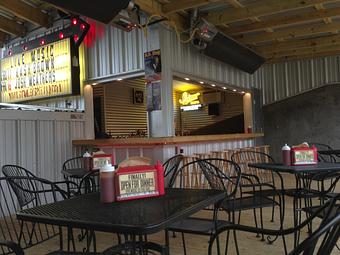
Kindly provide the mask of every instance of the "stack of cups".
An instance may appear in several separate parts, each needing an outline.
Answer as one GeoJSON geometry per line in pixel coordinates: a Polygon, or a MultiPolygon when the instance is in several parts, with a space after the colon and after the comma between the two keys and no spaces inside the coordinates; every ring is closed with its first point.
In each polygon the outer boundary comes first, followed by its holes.
{"type": "Polygon", "coordinates": [[[100,199],[102,203],[110,203],[115,201],[115,197],[114,180],[115,167],[110,164],[106,160],[106,164],[100,169],[100,199]]]}

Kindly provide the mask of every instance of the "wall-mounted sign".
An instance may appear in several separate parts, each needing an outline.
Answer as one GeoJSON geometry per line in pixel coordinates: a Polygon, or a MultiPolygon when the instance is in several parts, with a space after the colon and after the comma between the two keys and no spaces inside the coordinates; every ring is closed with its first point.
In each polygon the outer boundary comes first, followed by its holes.
{"type": "Polygon", "coordinates": [[[187,92],[183,92],[180,99],[179,98],[179,102],[182,106],[191,105],[196,105],[200,104],[200,100],[199,99],[200,93],[191,94],[187,92]]]}
{"type": "Polygon", "coordinates": [[[162,75],[161,54],[160,50],[152,50],[154,51],[145,52],[144,55],[145,72],[146,84],[146,92],[147,96],[146,98],[147,102],[146,103],[147,111],[161,110],[161,85],[162,79],[161,81],[162,75]]]}
{"type": "MultiPolygon", "coordinates": [[[[59,41],[44,45],[40,47],[7,57],[1,60],[1,102],[15,102],[26,101],[72,94],[73,92],[72,81],[72,64],[71,43],[69,38],[67,38],[59,41]]],[[[73,84],[79,86],[79,81],[73,84]]]]}
{"type": "Polygon", "coordinates": [[[181,106],[180,109],[184,111],[191,111],[200,109],[202,106],[201,104],[196,104],[194,105],[189,105],[181,106]]]}

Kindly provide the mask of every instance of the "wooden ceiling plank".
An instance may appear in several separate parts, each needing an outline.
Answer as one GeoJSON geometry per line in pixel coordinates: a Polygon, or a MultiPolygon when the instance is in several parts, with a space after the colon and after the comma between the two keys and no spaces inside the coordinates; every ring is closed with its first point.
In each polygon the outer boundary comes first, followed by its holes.
{"type": "Polygon", "coordinates": [[[264,30],[268,28],[272,28],[279,27],[285,25],[291,25],[304,23],[316,20],[333,17],[340,16],[340,8],[335,8],[333,9],[326,9],[308,13],[304,13],[291,16],[286,16],[274,18],[267,21],[258,22],[247,25],[234,27],[230,27],[224,30],[224,33],[231,35],[240,33],[256,31],[260,30],[264,30]]]}
{"type": "Polygon", "coordinates": [[[9,34],[6,33],[2,31],[0,31],[0,45],[4,45],[2,44],[7,41],[9,38],[9,34]]]}
{"type": "Polygon", "coordinates": [[[328,46],[340,44],[340,35],[333,35],[329,36],[325,36],[318,38],[313,39],[293,40],[267,45],[255,47],[254,50],[255,50],[263,55],[273,53],[271,52],[276,52],[283,51],[291,49],[300,49],[318,46],[324,46],[328,45],[328,46]]]}
{"type": "Polygon", "coordinates": [[[290,39],[303,36],[316,34],[328,32],[333,32],[338,30],[340,26],[340,24],[338,23],[329,23],[331,24],[311,25],[307,27],[292,28],[279,31],[276,31],[272,33],[266,33],[258,35],[245,35],[233,37],[237,40],[243,43],[250,44],[254,44],[262,42],[275,40],[281,38],[286,39],[290,39]]]}
{"type": "Polygon", "coordinates": [[[274,0],[263,0],[265,1],[256,2],[248,5],[244,8],[235,9],[231,11],[227,10],[209,13],[206,19],[210,22],[214,24],[232,23],[233,22],[248,19],[251,17],[258,17],[262,16],[269,15],[290,10],[300,9],[322,3],[339,2],[339,0],[286,0],[282,1],[274,0]]]}
{"type": "MultiPolygon", "coordinates": [[[[267,59],[281,58],[283,57],[300,55],[311,54],[330,51],[330,47],[328,46],[324,46],[318,47],[320,46],[317,46],[313,47],[300,49],[286,50],[287,51],[274,52],[270,54],[266,55],[262,55],[267,59]]],[[[340,45],[335,45],[331,47],[331,50],[340,50],[340,45]]]]}
{"type": "Polygon", "coordinates": [[[200,7],[212,2],[216,2],[221,0],[181,0],[179,1],[173,1],[167,4],[164,4],[162,10],[165,14],[168,14],[183,10],[200,7]]]}
{"type": "Polygon", "coordinates": [[[165,14],[162,9],[163,6],[157,1],[155,0],[136,0],[134,1],[141,9],[141,10],[145,12],[150,15],[159,15],[163,17],[167,18],[175,23],[178,29],[183,31],[184,30],[188,29],[189,25],[190,25],[188,19],[176,13],[170,14],[165,14]]]}
{"type": "Polygon", "coordinates": [[[43,13],[40,9],[32,7],[32,6],[25,3],[19,0],[0,0],[0,8],[4,9],[9,12],[13,13],[16,16],[32,23],[39,26],[48,27],[49,25],[49,18],[47,14],[43,13]]]}
{"type": "Polygon", "coordinates": [[[4,32],[8,33],[15,36],[24,36],[26,31],[25,27],[22,25],[21,25],[15,21],[4,17],[2,16],[0,16],[0,30],[4,32]]]}
{"type": "Polygon", "coordinates": [[[340,55],[340,49],[338,50],[332,50],[325,52],[321,52],[309,54],[304,54],[300,55],[290,56],[280,58],[268,59],[267,58],[266,63],[270,64],[284,62],[296,60],[310,59],[319,57],[332,56],[336,55],[340,55]]]}

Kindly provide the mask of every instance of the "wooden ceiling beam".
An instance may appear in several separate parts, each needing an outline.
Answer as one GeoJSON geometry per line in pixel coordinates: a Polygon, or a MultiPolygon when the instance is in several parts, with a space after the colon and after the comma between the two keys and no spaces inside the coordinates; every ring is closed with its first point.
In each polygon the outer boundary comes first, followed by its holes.
{"type": "Polygon", "coordinates": [[[323,46],[327,46],[340,45],[340,35],[333,35],[329,36],[325,36],[318,38],[310,39],[306,39],[292,40],[283,42],[279,42],[267,45],[259,46],[257,47],[253,47],[253,49],[263,55],[269,54],[273,52],[277,52],[284,51],[292,49],[301,49],[319,46],[319,47],[323,46]]]}
{"type": "Polygon", "coordinates": [[[39,26],[48,27],[49,25],[49,16],[41,11],[40,9],[32,7],[33,6],[29,5],[22,1],[18,0],[0,0],[0,8],[12,13],[13,14],[18,17],[28,21],[34,24],[39,26]]]}
{"type": "Polygon", "coordinates": [[[270,28],[281,27],[279,26],[299,24],[308,22],[321,19],[333,17],[340,16],[340,8],[335,8],[333,9],[323,9],[312,12],[299,14],[291,16],[284,16],[270,19],[265,21],[253,23],[248,25],[234,27],[230,27],[224,30],[226,34],[230,35],[248,32],[263,30],[270,28]]]}
{"type": "Polygon", "coordinates": [[[9,34],[6,33],[2,31],[0,31],[0,45],[4,45],[2,44],[7,41],[10,37],[9,34]]]}
{"type": "Polygon", "coordinates": [[[310,59],[319,57],[332,56],[336,55],[340,55],[340,49],[338,50],[331,50],[323,52],[314,53],[310,54],[304,54],[292,56],[290,56],[279,58],[268,59],[267,58],[266,63],[277,63],[296,60],[310,59]]]}
{"type": "Polygon", "coordinates": [[[237,21],[248,19],[252,17],[258,17],[273,14],[290,10],[300,9],[322,3],[339,2],[339,0],[286,0],[282,1],[274,0],[263,0],[265,1],[256,2],[248,5],[244,8],[240,8],[232,11],[226,10],[215,12],[210,12],[206,18],[208,22],[218,25],[225,23],[231,23],[237,21]]]}
{"type": "Polygon", "coordinates": [[[249,44],[253,44],[280,39],[290,39],[303,36],[316,34],[330,32],[334,32],[340,30],[340,24],[338,23],[329,23],[331,24],[312,25],[303,27],[295,28],[291,28],[274,32],[272,33],[265,33],[257,35],[247,35],[235,36],[234,38],[239,41],[243,43],[249,44]]]}
{"type": "Polygon", "coordinates": [[[163,7],[158,1],[154,0],[135,0],[134,2],[139,6],[141,10],[150,15],[158,15],[168,19],[174,22],[179,30],[185,30],[189,28],[190,24],[189,25],[189,20],[182,16],[176,13],[170,14],[165,14],[162,9],[163,7]]]}
{"type": "Polygon", "coordinates": [[[26,31],[25,27],[22,25],[21,25],[15,21],[4,17],[2,16],[0,16],[0,30],[4,32],[8,33],[15,36],[24,36],[26,31]]]}
{"type": "Polygon", "coordinates": [[[200,7],[213,2],[217,2],[221,0],[180,0],[178,1],[173,1],[169,3],[163,5],[162,11],[166,14],[168,14],[183,10],[200,7]]]}
{"type": "Polygon", "coordinates": [[[316,53],[327,52],[331,50],[334,51],[340,51],[340,45],[335,45],[330,48],[329,46],[320,46],[322,47],[317,46],[308,48],[299,49],[295,49],[277,52],[275,52],[262,56],[268,59],[281,58],[299,55],[316,54],[316,53]]]}

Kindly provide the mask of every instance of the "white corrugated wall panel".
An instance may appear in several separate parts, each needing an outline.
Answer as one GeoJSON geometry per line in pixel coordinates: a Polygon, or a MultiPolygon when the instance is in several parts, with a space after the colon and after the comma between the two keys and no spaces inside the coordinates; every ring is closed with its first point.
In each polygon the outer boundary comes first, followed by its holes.
{"type": "Polygon", "coordinates": [[[293,96],[315,88],[317,88],[330,83],[340,82],[340,65],[339,56],[330,56],[328,57],[321,57],[313,59],[298,60],[274,64],[268,64],[262,67],[255,75],[255,87],[259,88],[263,88],[263,94],[264,104],[267,104],[293,96]],[[262,79],[257,78],[261,73],[262,79]]]}
{"type": "Polygon", "coordinates": [[[28,169],[40,177],[52,180],[57,180],[62,178],[60,171],[63,163],[66,159],[75,156],[72,151],[72,140],[83,137],[84,135],[84,114],[75,113],[52,112],[37,112],[27,111],[5,110],[0,110],[0,142],[1,146],[0,155],[0,167],[6,164],[17,164],[28,169]],[[74,119],[75,114],[80,118],[74,119]]]}
{"type": "Polygon", "coordinates": [[[85,48],[87,61],[87,80],[98,79],[123,73],[144,69],[144,52],[146,48],[146,43],[142,30],[137,29],[128,33],[108,25],[102,28],[104,30],[103,34],[97,35],[93,44],[85,48]]]}
{"type": "Polygon", "coordinates": [[[171,67],[173,71],[188,74],[200,78],[247,88],[254,86],[253,81],[253,75],[248,74],[233,67],[199,53],[191,44],[184,44],[179,41],[175,32],[164,28],[161,31],[161,41],[162,57],[171,60],[171,67]],[[162,49],[169,49],[165,51],[162,49]]]}

